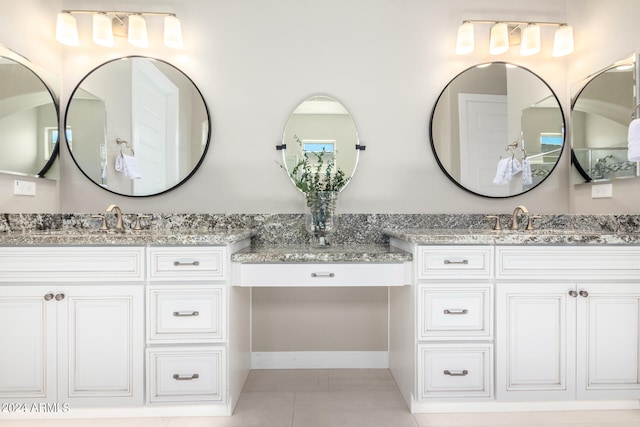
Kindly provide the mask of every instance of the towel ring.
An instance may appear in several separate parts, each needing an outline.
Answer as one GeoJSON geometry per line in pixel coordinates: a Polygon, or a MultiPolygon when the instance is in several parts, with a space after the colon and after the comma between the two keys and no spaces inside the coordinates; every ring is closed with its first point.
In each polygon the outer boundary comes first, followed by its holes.
{"type": "Polygon", "coordinates": [[[631,118],[634,119],[635,119],[636,115],[636,113],[640,107],[640,104],[636,105],[632,111],[631,118]]]}
{"type": "MultiPolygon", "coordinates": [[[[127,141],[120,138],[116,138],[116,143],[120,145],[122,144],[126,144],[124,145],[131,150],[132,156],[133,154],[135,157],[135,153],[130,143],[127,141]]],[[[122,155],[122,150],[120,150],[120,151],[122,155]]]]}

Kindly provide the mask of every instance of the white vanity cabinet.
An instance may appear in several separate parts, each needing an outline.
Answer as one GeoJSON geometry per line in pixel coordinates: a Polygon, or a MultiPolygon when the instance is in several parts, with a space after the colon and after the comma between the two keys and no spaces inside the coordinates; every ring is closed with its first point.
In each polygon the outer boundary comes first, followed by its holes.
{"type": "Polygon", "coordinates": [[[144,249],[136,247],[87,248],[59,247],[2,247],[0,251],[0,340],[2,347],[0,354],[0,399],[4,402],[29,403],[68,403],[71,407],[90,406],[120,406],[141,405],[143,400],[144,249]]]}
{"type": "Polygon", "coordinates": [[[496,247],[496,256],[498,260],[497,279],[497,399],[510,401],[595,399],[620,400],[640,398],[640,254],[640,247],[496,247]]]}

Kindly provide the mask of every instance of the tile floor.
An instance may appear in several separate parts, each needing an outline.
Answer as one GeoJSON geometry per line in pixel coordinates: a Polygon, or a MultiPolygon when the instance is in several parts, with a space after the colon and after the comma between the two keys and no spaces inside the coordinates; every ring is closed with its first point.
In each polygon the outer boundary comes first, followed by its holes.
{"type": "Polygon", "coordinates": [[[364,369],[330,370],[267,370],[251,371],[233,417],[144,418],[88,420],[24,420],[18,421],[0,420],[0,427],[321,427],[447,427],[470,426],[521,427],[640,427],[640,410],[628,411],[593,411],[541,412],[486,414],[410,414],[389,371],[364,369]]]}

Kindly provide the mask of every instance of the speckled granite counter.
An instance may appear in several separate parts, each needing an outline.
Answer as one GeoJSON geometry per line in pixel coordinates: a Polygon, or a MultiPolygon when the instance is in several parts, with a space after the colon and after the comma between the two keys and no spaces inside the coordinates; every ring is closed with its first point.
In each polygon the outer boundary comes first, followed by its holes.
{"type": "Polygon", "coordinates": [[[640,244],[640,233],[623,233],[602,232],[583,230],[544,230],[522,231],[502,230],[498,231],[465,229],[396,229],[392,230],[385,230],[386,235],[413,243],[427,245],[447,244],[469,245],[473,244],[502,245],[573,245],[596,244],[604,245],[640,244]]]}
{"type": "Polygon", "coordinates": [[[254,234],[251,230],[225,230],[213,230],[197,231],[199,230],[167,231],[154,231],[150,230],[134,231],[129,230],[123,233],[94,231],[90,230],[60,230],[40,231],[36,230],[30,231],[0,233],[0,246],[26,246],[30,245],[53,246],[59,245],[88,246],[115,245],[163,245],[167,246],[174,245],[222,245],[231,244],[249,238],[254,234]]]}
{"type": "Polygon", "coordinates": [[[231,255],[231,261],[241,263],[308,263],[312,262],[323,263],[395,263],[412,261],[412,255],[408,252],[386,245],[362,244],[355,245],[338,245],[327,248],[315,248],[305,245],[261,245],[249,247],[231,255]]]}

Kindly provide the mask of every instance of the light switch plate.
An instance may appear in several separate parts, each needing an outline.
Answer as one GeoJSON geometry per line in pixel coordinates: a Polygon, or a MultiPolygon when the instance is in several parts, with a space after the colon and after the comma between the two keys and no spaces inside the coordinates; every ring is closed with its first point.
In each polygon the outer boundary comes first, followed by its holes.
{"type": "Polygon", "coordinates": [[[592,185],[591,190],[592,188],[592,198],[611,198],[614,196],[612,195],[613,191],[611,182],[606,184],[598,184],[592,185]]]}
{"type": "Polygon", "coordinates": [[[36,183],[31,181],[14,180],[14,195],[32,196],[36,196],[36,183]]]}

